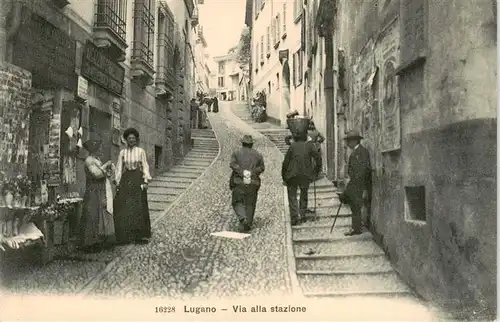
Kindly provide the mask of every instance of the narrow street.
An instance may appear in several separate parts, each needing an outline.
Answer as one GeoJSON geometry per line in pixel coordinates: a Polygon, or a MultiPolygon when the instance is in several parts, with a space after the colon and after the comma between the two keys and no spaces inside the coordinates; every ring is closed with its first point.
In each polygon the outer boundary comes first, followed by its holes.
{"type": "MultiPolygon", "coordinates": [[[[18,271],[17,278],[10,282],[7,292],[52,295],[74,294],[102,298],[165,298],[184,301],[196,299],[208,300],[270,296],[277,298],[300,299],[303,295],[313,298],[312,306],[319,308],[327,305],[333,309],[320,313],[330,316],[361,317],[366,313],[346,310],[346,305],[358,305],[362,300],[372,311],[370,317],[377,315],[401,319],[427,317],[428,311],[401,282],[377,245],[365,235],[362,240],[343,238],[335,241],[323,236],[330,225],[333,204],[329,204],[335,189],[325,181],[318,182],[318,210],[321,210],[319,221],[290,227],[280,174],[282,154],[271,140],[233,114],[233,110],[245,120],[244,114],[238,113],[239,103],[223,103],[219,114],[209,114],[213,130],[197,130],[194,134],[194,148],[182,162],[171,170],[153,180],[148,194],[152,211],[153,237],[149,244],[117,247],[112,250],[90,255],[80,254],[60,258],[45,266],[18,271]],[[230,205],[230,193],[228,187],[230,154],[240,145],[239,139],[244,134],[251,134],[256,141],[255,148],[264,155],[266,166],[257,206],[255,227],[250,237],[241,240],[210,236],[212,232],[236,229],[236,220],[230,205]],[[314,248],[318,254],[309,258],[302,253],[314,248]],[[362,272],[351,269],[357,265],[370,268],[362,272]],[[402,308],[391,312],[395,307],[402,308]]],[[[345,208],[335,230],[347,227],[349,223],[349,212],[345,208]]],[[[271,125],[258,124],[262,131],[271,125]]]]}

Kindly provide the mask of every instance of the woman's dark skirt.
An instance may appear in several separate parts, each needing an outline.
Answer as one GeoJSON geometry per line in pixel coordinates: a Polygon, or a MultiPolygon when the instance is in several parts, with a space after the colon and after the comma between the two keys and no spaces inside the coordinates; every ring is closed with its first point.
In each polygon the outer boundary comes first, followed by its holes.
{"type": "Polygon", "coordinates": [[[141,189],[140,185],[144,183],[142,171],[138,169],[133,171],[125,171],[122,175],[114,201],[114,219],[116,239],[117,243],[126,243],[146,239],[151,237],[151,227],[147,197],[147,191],[141,189]]]}

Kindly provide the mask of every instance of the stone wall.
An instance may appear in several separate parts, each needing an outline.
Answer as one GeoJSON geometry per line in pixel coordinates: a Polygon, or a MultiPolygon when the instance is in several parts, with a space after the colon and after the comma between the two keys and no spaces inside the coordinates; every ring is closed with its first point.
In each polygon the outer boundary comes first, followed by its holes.
{"type": "Polygon", "coordinates": [[[496,18],[491,0],[468,2],[380,0],[376,7],[373,1],[340,1],[339,13],[343,18],[339,47],[345,50],[350,92],[350,103],[346,111],[347,128],[361,130],[365,137],[363,143],[371,152],[374,181],[372,200],[372,217],[377,240],[381,243],[403,278],[423,297],[456,312],[472,314],[494,314],[496,307],[496,72],[496,18]],[[390,57],[399,77],[389,78],[386,64],[390,57]],[[411,191],[420,191],[420,208],[409,202],[411,191]],[[395,24],[393,40],[385,36],[391,24],[395,24]],[[388,54],[391,40],[397,44],[397,53],[388,54]],[[400,117],[386,118],[391,112],[400,117]],[[394,122],[390,133],[388,129],[389,121],[394,122]]]}
{"type": "Polygon", "coordinates": [[[16,66],[0,61],[0,171],[4,172],[7,176],[11,176],[19,174],[26,174],[26,168],[28,156],[29,126],[29,110],[31,102],[31,73],[16,66]]]}

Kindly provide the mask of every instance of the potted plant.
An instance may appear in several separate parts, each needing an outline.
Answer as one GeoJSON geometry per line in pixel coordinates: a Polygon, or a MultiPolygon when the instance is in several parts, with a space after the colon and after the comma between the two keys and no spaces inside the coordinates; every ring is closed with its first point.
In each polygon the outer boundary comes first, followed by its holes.
{"type": "Polygon", "coordinates": [[[17,187],[14,180],[6,178],[2,183],[2,194],[4,198],[4,202],[5,204],[8,208],[12,208],[13,206],[14,195],[17,189],[17,187]]]}

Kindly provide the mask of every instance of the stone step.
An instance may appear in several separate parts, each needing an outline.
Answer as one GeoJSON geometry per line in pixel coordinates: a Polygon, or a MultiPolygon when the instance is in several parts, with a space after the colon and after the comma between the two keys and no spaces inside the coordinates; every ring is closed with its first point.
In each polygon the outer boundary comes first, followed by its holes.
{"type": "Polygon", "coordinates": [[[151,202],[170,203],[174,201],[177,197],[179,195],[160,194],[148,194],[148,203],[151,202]]]}
{"type": "Polygon", "coordinates": [[[374,272],[387,271],[393,269],[390,263],[385,256],[382,250],[380,254],[359,255],[347,256],[329,256],[313,255],[309,256],[305,255],[296,256],[296,265],[297,273],[300,271],[327,271],[332,270],[340,272],[357,272],[365,270],[370,270],[374,272]]]}
{"type": "MultiPolygon", "coordinates": [[[[317,205],[316,212],[317,213],[307,213],[306,216],[308,218],[332,218],[332,219],[336,216],[338,208],[338,206],[336,207],[322,208],[318,206],[317,205]]],[[[352,213],[352,212],[348,206],[342,206],[339,213],[338,218],[345,217],[351,217],[352,213]]],[[[313,210],[315,210],[311,208],[314,208],[314,204],[312,200],[308,203],[309,208],[313,210]]]]}
{"type": "Polygon", "coordinates": [[[201,173],[200,174],[196,173],[184,173],[174,172],[170,172],[164,177],[167,178],[180,178],[191,179],[193,180],[199,177],[201,173]]]}
{"type": "Polygon", "coordinates": [[[178,164],[180,165],[176,165],[174,168],[186,169],[199,170],[204,170],[207,168],[204,166],[199,166],[193,165],[195,166],[190,165],[186,165],[178,164]]]}
{"type": "Polygon", "coordinates": [[[212,139],[207,139],[203,140],[196,140],[193,145],[193,148],[198,147],[209,147],[213,148],[217,147],[217,149],[219,145],[217,141],[212,139]]]}
{"type": "Polygon", "coordinates": [[[159,177],[155,177],[154,181],[152,181],[149,185],[149,187],[153,186],[162,187],[170,187],[184,185],[188,186],[193,182],[193,178],[184,178],[172,177],[168,176],[168,172],[159,177]]]}
{"type": "Polygon", "coordinates": [[[148,196],[148,204],[150,211],[163,211],[169,206],[170,202],[166,202],[150,201],[148,196]]]}
{"type": "Polygon", "coordinates": [[[186,168],[181,165],[182,166],[176,166],[169,170],[169,173],[184,173],[199,174],[203,173],[205,169],[201,168],[194,169],[192,168],[186,168]]]}
{"type": "MultiPolygon", "coordinates": [[[[313,221],[314,218],[298,225],[292,226],[292,229],[296,230],[306,229],[310,229],[323,228],[327,227],[330,228],[333,223],[334,219],[333,217],[318,217],[316,221],[313,221]]],[[[345,227],[351,227],[351,216],[345,216],[343,217],[339,216],[335,224],[335,229],[345,227]]]]}
{"type": "Polygon", "coordinates": [[[190,151],[191,152],[205,152],[203,153],[212,152],[218,152],[219,148],[218,146],[214,145],[208,145],[204,146],[198,145],[194,145],[190,151]]]}
{"type": "Polygon", "coordinates": [[[323,241],[317,242],[298,242],[294,241],[293,244],[294,253],[296,256],[303,255],[312,251],[317,255],[348,255],[364,253],[365,254],[376,254],[380,253],[380,248],[374,241],[366,239],[355,239],[355,237],[349,237],[340,242],[323,241]]]}
{"type": "Polygon", "coordinates": [[[331,225],[326,225],[321,227],[307,228],[298,229],[296,228],[292,230],[292,234],[293,240],[319,239],[340,238],[344,238],[344,233],[350,228],[351,224],[343,226],[339,226],[338,218],[336,224],[331,234],[330,232],[331,226],[333,223],[333,219],[330,224],[331,225]]]}
{"type": "Polygon", "coordinates": [[[293,230],[292,235],[292,239],[294,243],[304,243],[327,242],[339,243],[344,242],[349,242],[353,240],[372,240],[373,237],[369,231],[364,231],[363,234],[352,236],[344,236],[344,233],[350,229],[340,229],[337,226],[337,229],[334,228],[330,234],[330,228],[325,229],[321,230],[315,229],[297,229],[293,230]]]}
{"type": "Polygon", "coordinates": [[[411,293],[407,286],[400,280],[396,272],[392,271],[391,273],[381,274],[335,275],[299,275],[297,276],[303,292],[308,293],[320,293],[331,292],[332,294],[347,295],[361,295],[377,293],[411,293]]]}
{"type": "Polygon", "coordinates": [[[207,160],[211,161],[218,153],[218,150],[209,151],[205,150],[192,150],[193,155],[187,155],[182,159],[188,159],[203,160],[207,160]],[[196,154],[203,154],[208,156],[202,157],[201,157],[198,155],[196,154]]]}
{"type": "Polygon", "coordinates": [[[162,187],[155,186],[151,186],[151,183],[148,188],[148,195],[156,194],[163,195],[174,195],[174,196],[178,195],[184,191],[185,191],[188,186],[189,185],[185,185],[185,186],[180,188],[178,187],[172,187],[167,185],[162,187]]]}
{"type": "Polygon", "coordinates": [[[213,158],[211,159],[205,158],[207,159],[201,158],[192,157],[188,157],[183,159],[176,165],[183,165],[187,164],[196,165],[196,163],[198,163],[202,165],[211,164],[213,160],[213,158]]]}

